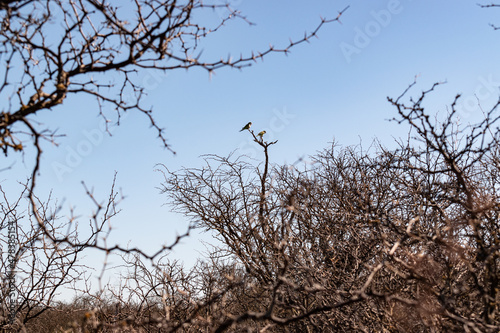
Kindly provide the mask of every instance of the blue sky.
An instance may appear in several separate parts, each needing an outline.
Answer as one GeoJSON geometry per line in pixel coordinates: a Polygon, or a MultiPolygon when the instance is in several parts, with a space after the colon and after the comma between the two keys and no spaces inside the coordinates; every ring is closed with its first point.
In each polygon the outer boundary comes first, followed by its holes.
{"type": "MultiPolygon", "coordinates": [[[[101,134],[98,112],[92,100],[78,97],[69,98],[63,106],[37,116],[39,122],[56,125],[66,136],[58,139],[59,147],[45,144],[38,190],[42,197],[52,189],[55,197],[65,201],[65,207],[76,207],[83,221],[91,215],[89,201],[85,196],[81,181],[94,188],[94,194],[103,201],[107,197],[114,173],[117,172],[117,185],[126,196],[120,205],[122,211],[113,221],[112,241],[153,251],[185,230],[186,224],[182,216],[171,213],[158,189],[163,177],[155,169],[156,163],[162,163],[172,170],[201,166],[200,154],[226,155],[235,151],[261,157],[246,133],[238,130],[250,120],[255,130],[266,129],[268,139],[280,140],[271,150],[272,161],[279,163],[291,163],[326,147],[334,139],[342,145],[369,144],[375,137],[388,146],[393,144],[395,138],[407,136],[408,128],[386,120],[397,115],[387,100],[387,96],[396,97],[419,75],[418,84],[412,91],[414,96],[438,81],[448,81],[428,101],[429,110],[443,112],[458,92],[467,104],[462,106],[463,124],[481,117],[480,109],[472,104],[478,94],[484,107],[497,101],[500,76],[498,62],[500,51],[500,33],[493,30],[488,23],[500,23],[500,9],[482,9],[473,1],[409,1],[284,1],[240,0],[232,2],[255,26],[237,20],[229,21],[223,29],[201,43],[207,60],[265,50],[270,43],[280,48],[315,28],[321,17],[332,18],[349,5],[341,20],[327,25],[309,43],[295,46],[289,55],[272,54],[245,70],[220,69],[210,78],[205,70],[175,71],[165,74],[143,71],[138,74],[148,93],[145,103],[153,106],[157,123],[166,129],[166,135],[176,155],[163,148],[146,117],[138,113],[128,114],[110,136],[101,134]],[[85,156],[71,157],[77,149],[85,149],[85,156]],[[64,173],[56,170],[59,163],[68,166],[64,173]]],[[[7,162],[16,162],[14,169],[0,173],[1,184],[15,194],[18,189],[15,182],[26,178],[31,166],[28,153],[23,163],[22,156],[11,157],[7,162]]],[[[195,235],[183,243],[173,255],[191,264],[201,246],[199,240],[211,241],[208,235],[195,235]]],[[[219,13],[210,11],[202,19],[207,22],[217,22],[219,13]]],[[[91,256],[96,263],[101,259],[91,256]]]]}

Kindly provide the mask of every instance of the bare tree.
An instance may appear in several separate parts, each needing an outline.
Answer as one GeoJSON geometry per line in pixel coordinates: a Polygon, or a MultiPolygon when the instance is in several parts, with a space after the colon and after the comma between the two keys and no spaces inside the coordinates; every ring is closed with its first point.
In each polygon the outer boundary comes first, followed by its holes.
{"type": "MultiPolygon", "coordinates": [[[[411,295],[419,301],[418,307],[428,317],[428,321],[444,330],[456,330],[493,332],[499,329],[498,307],[499,303],[498,286],[500,273],[499,268],[499,226],[497,218],[499,205],[498,180],[498,142],[499,134],[497,125],[499,100],[485,115],[484,120],[477,124],[457,127],[457,108],[458,94],[450,107],[448,117],[441,123],[434,122],[422,105],[423,100],[440,85],[436,84],[431,88],[408,102],[402,102],[408,90],[398,98],[388,100],[397,108],[401,121],[406,122],[417,132],[419,141],[423,142],[423,148],[410,154],[404,166],[405,176],[398,182],[411,190],[418,211],[414,211],[408,223],[399,226],[400,234],[406,229],[405,236],[390,253],[394,268],[421,292],[411,295]]],[[[385,220],[394,227],[399,223],[385,220]]]]}
{"type": "MultiPolygon", "coordinates": [[[[244,158],[207,156],[207,167],[200,169],[186,169],[179,172],[167,172],[163,190],[170,196],[174,208],[190,217],[196,225],[213,231],[224,246],[215,250],[214,255],[232,258],[236,267],[241,266],[247,273],[247,285],[237,297],[225,297],[238,304],[227,308],[220,316],[224,319],[214,331],[223,331],[234,325],[240,329],[251,327],[261,329],[286,326],[286,330],[320,330],[331,329],[332,325],[376,330],[381,328],[381,321],[371,321],[370,327],[359,321],[365,311],[355,304],[368,299],[367,290],[373,280],[375,255],[382,250],[375,245],[382,245],[380,237],[369,234],[370,227],[357,222],[355,216],[345,211],[338,211],[333,196],[354,193],[352,189],[337,189],[332,193],[325,192],[320,196],[318,190],[327,190],[318,180],[309,178],[309,173],[298,172],[294,167],[282,167],[272,166],[269,161],[269,148],[277,142],[267,142],[250,132],[256,142],[264,151],[264,160],[260,167],[253,165],[244,158]],[[351,248],[347,242],[358,245],[351,248]],[[323,200],[329,202],[330,206],[324,204],[323,200]],[[317,314],[329,314],[322,317],[317,314]]],[[[346,165],[345,172],[357,172],[353,165],[346,165]]],[[[372,312],[378,315],[378,311],[368,308],[372,312]]]]}
{"type": "MultiPolygon", "coordinates": [[[[88,278],[87,268],[79,262],[87,246],[74,247],[64,244],[53,243],[47,233],[53,237],[65,237],[69,239],[82,241],[81,236],[85,237],[77,227],[77,218],[62,218],[58,215],[60,208],[50,196],[44,201],[35,196],[39,207],[38,212],[43,219],[45,228],[41,229],[36,220],[30,213],[30,201],[26,197],[30,187],[25,183],[24,189],[15,201],[10,201],[4,189],[0,186],[0,192],[3,196],[0,206],[2,214],[1,226],[2,234],[0,246],[4,250],[1,263],[1,272],[8,272],[10,265],[13,272],[12,276],[3,276],[1,281],[2,299],[2,321],[1,325],[5,328],[12,324],[21,327],[40,316],[52,307],[59,293],[65,288],[71,288],[77,283],[88,278]],[[15,308],[11,310],[10,305],[13,300],[9,286],[12,281],[15,288],[15,308]],[[6,256],[6,249],[11,245],[9,241],[14,241],[12,257],[6,256]],[[7,227],[14,221],[12,230],[7,227]],[[18,317],[13,318],[13,311],[18,317]]],[[[86,241],[90,244],[102,235],[100,230],[90,234],[86,241]]],[[[106,219],[112,218],[111,213],[106,219]]]]}
{"type": "MultiPolygon", "coordinates": [[[[151,109],[140,103],[145,90],[135,80],[135,71],[145,68],[162,71],[200,67],[210,72],[222,67],[242,68],[272,52],[288,52],[289,48],[314,36],[327,19],[311,33],[281,49],[270,49],[234,60],[204,61],[198,50],[199,40],[218,30],[230,17],[246,18],[226,5],[196,1],[127,1],[129,11],[108,1],[80,0],[74,2],[23,0],[0,2],[2,17],[0,53],[6,63],[0,93],[8,103],[0,115],[0,146],[5,154],[23,150],[26,140],[35,144],[37,155],[31,181],[25,185],[29,208],[19,210],[23,195],[13,201],[4,193],[1,230],[5,232],[8,220],[23,220],[16,238],[19,245],[16,257],[21,279],[18,328],[36,331],[36,327],[74,331],[129,332],[269,331],[274,332],[441,332],[496,332],[500,331],[499,307],[500,245],[498,216],[500,211],[498,102],[485,115],[483,122],[465,127],[457,122],[458,95],[451,103],[446,119],[437,123],[422,103],[440,87],[438,83],[415,97],[409,97],[413,84],[398,97],[388,101],[398,111],[397,121],[408,125],[415,136],[400,142],[398,149],[388,149],[376,141],[371,146],[339,147],[336,143],[312,157],[310,164],[276,165],[269,161],[276,142],[266,142],[264,133],[247,132],[264,153],[261,162],[234,153],[227,157],[206,155],[204,168],[175,171],[163,169],[165,179],[162,188],[174,210],[187,215],[193,226],[212,232],[221,244],[213,247],[208,257],[189,269],[165,255],[183,236],[152,254],[107,244],[107,223],[117,212],[118,198],[114,188],[103,204],[85,187],[96,208],[86,238],[75,226],[77,219],[71,216],[59,223],[56,206],[52,207],[35,195],[35,183],[41,151],[40,139],[55,140],[55,132],[34,121],[34,115],[63,103],[70,94],[86,94],[98,100],[100,116],[108,120],[104,105],[112,105],[118,122],[123,111],[136,110],[145,114],[168,149],[163,130],[155,121],[151,109]],[[108,285],[95,293],[87,288],[72,306],[53,303],[59,289],[84,277],[77,258],[87,249],[121,253],[125,271],[118,285],[108,285]],[[227,9],[228,17],[212,28],[196,23],[196,13],[221,6],[227,9]],[[67,322],[56,325],[41,324],[41,319],[62,314],[67,322]],[[116,73],[119,84],[114,86],[103,74],[116,73]]],[[[2,303],[2,328],[8,328],[8,309],[2,303]]],[[[2,286],[2,298],[7,299],[8,289],[4,279],[2,286]]],[[[2,257],[2,271],[11,264],[2,257]]]]}
{"type": "MultiPolygon", "coordinates": [[[[3,64],[0,68],[0,96],[5,102],[0,112],[0,148],[5,155],[20,151],[24,153],[26,145],[33,145],[36,151],[31,176],[23,194],[29,198],[27,209],[21,214],[16,210],[22,199],[13,199],[6,192],[1,204],[4,211],[1,230],[5,232],[8,221],[30,222],[19,226],[17,262],[23,281],[17,312],[22,323],[27,325],[53,313],[54,297],[60,289],[82,278],[83,267],[77,263],[84,249],[96,249],[108,254],[115,251],[134,256],[138,268],[142,262],[138,255],[153,262],[189,234],[180,235],[174,243],[148,255],[138,248],[127,248],[107,244],[106,240],[110,230],[108,222],[118,211],[115,207],[119,200],[113,186],[108,200],[99,201],[89,189],[85,189],[96,208],[91,217],[88,230],[75,229],[79,219],[73,216],[59,218],[60,207],[50,207],[36,195],[36,181],[40,167],[43,141],[57,143],[57,124],[44,124],[34,119],[48,110],[62,111],[72,95],[87,96],[96,101],[98,108],[97,113],[109,124],[112,120],[119,124],[123,112],[135,110],[144,114],[149,120],[165,147],[169,149],[164,131],[156,122],[151,108],[141,103],[146,91],[137,79],[137,72],[145,69],[163,72],[178,69],[203,68],[209,73],[223,67],[242,69],[271,53],[287,53],[294,46],[309,40],[326,23],[337,21],[341,14],[332,20],[322,19],[312,31],[280,48],[272,47],[237,58],[205,59],[200,52],[200,42],[210,34],[218,31],[231,19],[241,19],[250,23],[242,14],[221,2],[147,0],[116,2],[105,0],[80,0],[68,2],[56,0],[16,0],[0,2],[0,60],[3,64]],[[227,15],[213,26],[207,26],[200,23],[201,14],[216,10],[227,15]]],[[[113,327],[104,311],[93,311],[91,315],[78,324],[106,329],[113,327]],[[97,322],[107,323],[112,326],[98,326],[97,322]]],[[[141,309],[149,294],[138,289],[135,295],[141,309]]],[[[94,295],[96,307],[105,308],[107,300],[94,295]]],[[[134,277],[142,286],[151,281],[136,274],[134,277]]],[[[55,326],[40,326],[39,321],[30,328],[37,326],[47,328],[55,326]]],[[[3,311],[4,327],[8,316],[3,311]]],[[[6,284],[4,279],[2,286],[5,297],[6,284]]],[[[202,301],[196,308],[205,308],[202,301]]],[[[10,264],[3,260],[3,268],[10,264]]],[[[181,326],[185,319],[178,319],[181,326]]],[[[123,288],[132,289],[126,284],[123,288]]]]}
{"type": "Polygon", "coordinates": [[[265,50],[236,58],[219,59],[215,61],[205,60],[198,49],[201,40],[222,28],[226,21],[234,18],[247,19],[228,5],[194,0],[184,1],[136,0],[117,3],[106,0],[80,0],[71,2],[57,1],[18,0],[3,3],[1,15],[0,44],[0,53],[6,65],[1,74],[0,95],[8,103],[3,108],[0,119],[0,147],[6,155],[10,149],[22,150],[21,128],[25,127],[37,147],[39,138],[53,140],[55,132],[34,121],[34,115],[62,104],[71,95],[88,95],[97,100],[101,116],[107,120],[110,115],[104,111],[104,105],[110,105],[115,109],[118,123],[123,111],[138,110],[147,116],[165,147],[169,148],[163,130],[154,120],[151,108],[142,106],[141,99],[144,95],[144,88],[135,80],[135,73],[142,69],[161,71],[199,67],[211,72],[222,67],[243,68],[273,52],[287,53],[291,47],[306,41],[317,33],[324,24],[338,19],[329,20],[323,19],[315,29],[299,40],[290,42],[286,47],[276,48],[272,46],[265,50]],[[220,7],[226,9],[227,16],[214,26],[205,26],[198,22],[202,13],[220,7]],[[113,80],[109,79],[108,73],[113,73],[113,80]]]}
{"type": "Polygon", "coordinates": [[[232,301],[240,302],[223,311],[225,319],[214,331],[245,328],[296,331],[398,331],[403,332],[439,331],[496,332],[500,327],[498,315],[499,258],[498,189],[498,103],[492,107],[480,124],[457,127],[457,97],[450,106],[450,112],[442,123],[435,122],[422,105],[425,97],[436,89],[437,84],[416,98],[403,102],[413,84],[398,98],[388,100],[398,109],[400,122],[408,123],[417,136],[401,143],[399,149],[389,150],[376,141],[367,151],[364,147],[339,148],[335,145],[311,158],[313,167],[274,166],[269,163],[269,149],[275,142],[268,143],[254,136],[255,142],[263,148],[263,164],[255,166],[244,157],[227,157],[207,156],[205,168],[166,172],[164,188],[174,208],[192,219],[196,226],[213,231],[223,245],[214,250],[214,256],[225,256],[244,269],[252,287],[232,301]]]}
{"type": "MultiPolygon", "coordinates": [[[[314,30],[297,41],[291,41],[283,48],[270,47],[263,51],[234,59],[204,60],[198,50],[200,40],[217,31],[231,18],[247,19],[227,4],[210,3],[192,0],[179,2],[175,0],[171,1],[148,0],[120,2],[120,6],[111,1],[101,0],[81,0],[72,2],[21,0],[4,2],[1,8],[0,53],[6,65],[1,71],[0,97],[7,102],[0,114],[0,147],[6,155],[11,149],[21,151],[27,140],[35,146],[37,152],[31,177],[30,196],[32,214],[38,222],[40,228],[44,229],[43,217],[39,216],[34,193],[37,174],[40,166],[41,140],[55,141],[56,131],[34,120],[34,116],[64,103],[69,95],[86,95],[97,100],[99,113],[108,123],[111,116],[104,111],[104,106],[111,106],[115,111],[117,124],[124,111],[135,110],[146,114],[166,148],[170,148],[167,143],[162,128],[155,122],[151,108],[142,106],[141,99],[145,93],[144,88],[136,80],[136,72],[142,69],[161,71],[199,67],[211,72],[222,67],[243,68],[273,52],[286,53],[294,46],[311,39],[324,24],[338,20],[341,14],[333,20],[322,19],[314,30]],[[220,7],[226,9],[227,17],[223,18],[213,27],[202,25],[198,13],[212,10],[220,7]],[[108,73],[113,73],[113,79],[109,79],[108,73]]],[[[47,236],[55,243],[65,242],[75,247],[83,245],[72,242],[66,237],[55,237],[46,231],[47,236]]],[[[92,245],[98,249],[107,250],[104,246],[92,245]]]]}

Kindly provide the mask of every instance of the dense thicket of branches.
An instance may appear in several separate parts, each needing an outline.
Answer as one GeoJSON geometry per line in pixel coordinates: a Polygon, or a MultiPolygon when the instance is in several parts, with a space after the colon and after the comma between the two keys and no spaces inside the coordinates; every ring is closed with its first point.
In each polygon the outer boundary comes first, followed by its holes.
{"type": "MultiPolygon", "coordinates": [[[[161,247],[154,254],[146,254],[140,249],[115,246],[106,242],[110,229],[108,222],[117,213],[118,195],[113,186],[108,198],[102,201],[94,197],[92,191],[84,188],[95,207],[89,220],[84,222],[73,212],[68,216],[60,216],[61,206],[48,195],[36,195],[36,181],[40,168],[43,140],[56,144],[59,124],[43,124],[40,117],[48,110],[63,111],[61,105],[69,106],[68,97],[72,95],[85,96],[96,102],[97,113],[104,118],[106,124],[119,121],[124,111],[140,111],[148,118],[163,144],[169,149],[163,129],[156,123],[151,107],[143,106],[142,99],[146,92],[141,80],[139,71],[145,69],[162,72],[178,69],[202,68],[210,73],[222,67],[243,68],[272,53],[286,53],[294,46],[309,40],[325,23],[337,21],[341,14],[331,20],[321,19],[316,27],[301,38],[287,42],[280,48],[271,47],[237,57],[217,58],[213,60],[202,57],[199,46],[204,37],[219,30],[231,19],[247,20],[228,4],[217,1],[187,0],[183,1],[137,0],[124,1],[94,0],[61,1],[57,0],[6,0],[0,3],[0,97],[4,102],[0,110],[0,148],[6,157],[25,150],[26,146],[33,145],[37,154],[26,162],[34,167],[22,193],[4,193],[0,202],[2,239],[1,324],[3,329],[9,327],[12,312],[9,308],[9,287],[12,283],[10,267],[15,267],[16,281],[14,285],[19,299],[15,307],[16,318],[15,327],[45,327],[41,331],[50,331],[50,327],[40,323],[55,304],[54,297],[60,289],[82,279],[86,269],[79,262],[84,250],[97,249],[108,255],[113,251],[128,255],[135,254],[152,262],[174,246],[184,235],[179,236],[173,244],[161,247]],[[210,27],[204,23],[209,15],[214,15],[216,9],[219,19],[210,27]],[[16,244],[12,256],[6,255],[12,241],[16,244]],[[50,197],[46,201],[39,197],[50,197]]],[[[82,306],[102,307],[104,300],[100,295],[90,295],[88,288],[83,290],[93,301],[82,306]]],[[[0,164],[0,172],[7,170],[9,165],[0,164]]],[[[120,290],[133,290],[126,284],[120,290]]]]}
{"type": "Polygon", "coordinates": [[[390,101],[399,111],[399,121],[409,124],[416,137],[400,143],[398,149],[388,149],[376,141],[367,149],[361,146],[343,148],[334,143],[303,166],[273,165],[269,161],[275,142],[266,142],[249,131],[263,151],[263,161],[259,163],[242,156],[206,156],[206,166],[200,169],[187,169],[171,172],[166,169],[163,189],[174,209],[187,215],[196,226],[213,232],[220,242],[206,259],[188,270],[166,256],[148,264],[138,255],[125,255],[123,259],[128,270],[120,285],[111,286],[102,294],[87,294],[88,303],[79,302],[44,312],[44,316],[57,318],[57,311],[63,312],[68,320],[56,327],[92,328],[98,331],[115,331],[125,327],[132,332],[150,331],[154,328],[162,332],[232,331],[319,332],[497,332],[500,328],[499,307],[500,245],[498,216],[500,212],[499,182],[500,168],[498,117],[497,103],[479,124],[456,128],[456,102],[451,103],[449,117],[442,123],[434,123],[422,105],[426,96],[436,90],[436,86],[412,99],[405,99],[408,92],[390,101]]]}
{"type": "MultiPolygon", "coordinates": [[[[410,99],[412,84],[399,98],[388,99],[399,115],[394,119],[409,126],[415,137],[399,143],[398,149],[388,149],[376,141],[369,147],[340,147],[336,143],[312,157],[308,164],[276,165],[269,161],[276,143],[248,131],[262,151],[262,160],[255,161],[235,153],[227,157],[207,155],[204,168],[172,171],[162,167],[165,179],[161,187],[173,209],[188,216],[194,226],[211,232],[220,241],[205,258],[189,269],[164,254],[176,244],[148,256],[140,250],[107,245],[108,221],[117,214],[118,197],[114,187],[104,204],[87,191],[96,208],[85,231],[76,216],[59,217],[60,205],[35,195],[35,178],[41,151],[39,138],[52,139],[54,132],[46,132],[32,119],[35,114],[63,103],[68,94],[87,94],[96,98],[100,105],[111,104],[118,113],[133,108],[145,113],[163,140],[163,135],[149,109],[139,105],[144,88],[133,81],[135,71],[142,68],[165,70],[198,66],[211,71],[222,66],[241,67],[272,51],[286,52],[288,48],[313,36],[317,30],[280,51],[272,48],[262,53],[235,60],[204,62],[193,53],[198,39],[215,30],[198,25],[193,19],[195,11],[221,5],[195,1],[126,1],[136,17],[107,1],[81,0],[71,2],[24,0],[1,2],[0,52],[7,66],[1,71],[0,96],[8,101],[0,116],[0,147],[5,154],[23,149],[24,126],[38,153],[32,177],[17,196],[8,195],[0,186],[0,223],[2,255],[9,244],[8,223],[17,220],[16,241],[17,296],[15,323],[10,323],[8,276],[2,276],[1,289],[0,327],[4,330],[38,332],[62,331],[77,332],[197,332],[201,331],[336,332],[499,332],[500,209],[499,104],[494,105],[479,124],[457,127],[457,98],[450,104],[448,117],[439,124],[423,106],[426,96],[438,90],[438,84],[410,99]],[[122,255],[120,283],[104,285],[99,291],[74,285],[86,276],[78,258],[89,248],[122,255]],[[71,286],[81,293],[72,304],[58,304],[54,298],[62,286],[71,286]],[[122,84],[112,87],[101,74],[114,72],[122,84]]],[[[1,274],[8,272],[9,260],[1,256],[1,274]]],[[[229,17],[240,14],[227,7],[229,17]]]]}
{"type": "MultiPolygon", "coordinates": [[[[90,291],[71,306],[58,306],[53,309],[33,307],[31,312],[41,314],[25,322],[31,332],[41,325],[42,318],[62,318],[58,314],[63,312],[67,322],[52,320],[59,327],[79,329],[85,327],[100,331],[115,331],[127,326],[130,331],[147,331],[156,328],[163,332],[184,331],[330,331],[349,332],[353,331],[426,332],[441,331],[496,332],[500,329],[499,306],[499,263],[500,245],[498,216],[500,212],[499,189],[500,161],[497,103],[480,124],[456,128],[456,100],[451,104],[449,116],[441,123],[435,123],[423,107],[424,98],[437,89],[437,85],[418,96],[407,100],[408,91],[398,98],[388,100],[398,109],[400,122],[409,124],[416,137],[400,144],[398,149],[388,149],[376,142],[367,149],[360,146],[343,148],[335,144],[314,156],[311,162],[303,166],[273,165],[268,161],[276,142],[267,142],[250,131],[264,152],[261,164],[242,156],[206,156],[206,166],[200,169],[187,169],[171,172],[165,168],[163,189],[174,209],[187,215],[195,226],[211,230],[222,244],[213,248],[208,258],[189,270],[165,256],[146,263],[139,254],[125,254],[123,260],[128,270],[121,283],[94,294],[90,291]]],[[[68,261],[74,254],[56,248],[54,254],[68,261]]],[[[63,262],[59,266],[61,270],[69,264],[63,262]]],[[[21,315],[28,318],[28,308],[21,315]]]]}
{"type": "Polygon", "coordinates": [[[226,298],[223,304],[232,303],[226,310],[222,307],[214,318],[226,318],[222,325],[259,328],[287,326],[283,330],[304,331],[461,331],[496,332],[500,327],[499,310],[499,189],[498,104],[494,106],[481,123],[456,129],[456,100],[451,106],[448,118],[442,123],[434,123],[421,105],[426,97],[435,87],[404,104],[405,95],[389,100],[398,110],[401,122],[408,123],[419,136],[390,151],[376,142],[366,151],[361,147],[339,148],[335,145],[313,157],[313,167],[301,169],[292,166],[271,166],[267,159],[270,143],[255,140],[263,148],[266,158],[259,168],[242,158],[208,156],[206,168],[167,173],[164,189],[176,209],[190,217],[199,226],[213,231],[224,246],[215,250],[213,256],[226,256],[247,273],[244,294],[226,298]]]}

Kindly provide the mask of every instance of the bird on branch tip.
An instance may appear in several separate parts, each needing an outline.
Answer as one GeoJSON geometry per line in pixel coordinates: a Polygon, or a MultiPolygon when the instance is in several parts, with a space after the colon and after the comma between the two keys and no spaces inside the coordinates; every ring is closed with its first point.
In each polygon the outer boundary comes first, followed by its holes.
{"type": "Polygon", "coordinates": [[[240,132],[245,130],[249,130],[252,124],[252,122],[248,122],[240,131],[240,132]]]}
{"type": "Polygon", "coordinates": [[[264,130],[260,132],[256,135],[262,138],[265,133],[266,135],[266,131],[264,130]]]}

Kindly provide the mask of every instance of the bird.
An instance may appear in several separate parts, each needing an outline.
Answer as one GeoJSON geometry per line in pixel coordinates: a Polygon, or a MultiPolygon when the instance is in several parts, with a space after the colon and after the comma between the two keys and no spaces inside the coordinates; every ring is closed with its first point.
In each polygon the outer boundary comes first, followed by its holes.
{"type": "Polygon", "coordinates": [[[265,133],[266,135],[266,131],[264,130],[260,132],[256,135],[262,138],[265,133]]]}
{"type": "Polygon", "coordinates": [[[240,131],[240,132],[245,130],[249,130],[252,124],[252,122],[248,122],[240,131]]]}

